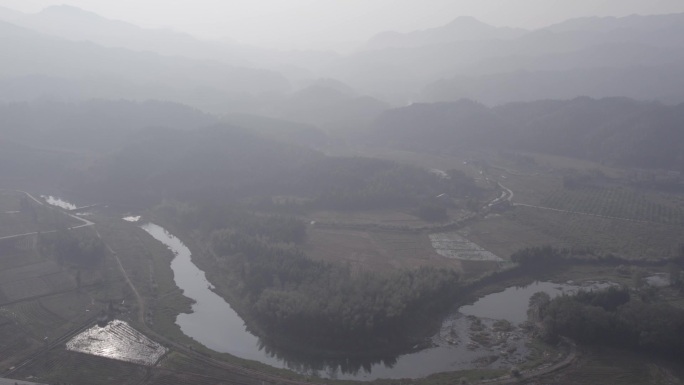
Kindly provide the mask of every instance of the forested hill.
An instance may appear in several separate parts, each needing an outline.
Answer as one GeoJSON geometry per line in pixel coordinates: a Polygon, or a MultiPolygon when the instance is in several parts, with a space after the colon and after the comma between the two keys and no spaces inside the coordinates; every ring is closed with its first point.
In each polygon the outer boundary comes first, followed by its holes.
{"type": "Polygon", "coordinates": [[[69,182],[73,188],[108,202],[147,205],[157,203],[165,198],[198,202],[226,202],[240,200],[271,202],[279,197],[286,196],[289,203],[314,208],[351,209],[411,207],[415,208],[438,195],[446,193],[455,196],[476,194],[478,190],[472,179],[453,170],[449,179],[423,169],[378,159],[329,157],[319,152],[299,146],[260,137],[248,130],[227,125],[215,125],[192,131],[163,128],[151,128],[138,131],[122,149],[102,158],[94,164],[73,172],[69,182]]]}
{"type": "Polygon", "coordinates": [[[505,149],[557,154],[616,165],[663,169],[684,170],[684,105],[669,106],[654,102],[644,102],[623,98],[595,99],[583,97],[565,101],[543,101],[523,103],[512,103],[492,108],[467,100],[450,103],[418,104],[388,111],[375,121],[369,140],[378,145],[414,150],[446,153],[469,148],[475,145],[498,149],[505,149]]]}
{"type": "Polygon", "coordinates": [[[75,103],[52,101],[18,102],[0,104],[0,134],[6,140],[14,140],[28,145],[55,148],[76,149],[99,152],[114,150],[124,143],[125,138],[140,129],[147,127],[166,127],[182,129],[196,129],[217,122],[217,118],[191,107],[177,103],[157,101],[138,102],[121,100],[107,100],[101,99],[75,103]]]}

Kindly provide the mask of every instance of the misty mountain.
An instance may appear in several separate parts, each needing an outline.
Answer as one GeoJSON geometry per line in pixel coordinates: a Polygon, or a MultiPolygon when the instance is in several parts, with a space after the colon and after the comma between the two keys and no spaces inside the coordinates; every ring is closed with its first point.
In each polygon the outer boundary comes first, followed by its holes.
{"type": "Polygon", "coordinates": [[[67,149],[101,153],[115,150],[126,141],[129,136],[141,129],[148,127],[163,127],[192,130],[215,123],[219,119],[190,107],[174,103],[154,101],[141,102],[100,100],[92,100],[80,103],[67,103],[50,101],[26,102],[17,102],[0,105],[0,135],[6,140],[52,149],[67,149]]]}
{"type": "Polygon", "coordinates": [[[462,100],[454,103],[441,103],[427,104],[417,103],[407,107],[389,110],[381,115],[375,122],[370,135],[371,142],[378,145],[425,152],[451,152],[477,145],[488,147],[492,145],[491,141],[504,131],[505,123],[498,118],[489,108],[479,103],[468,100],[462,100]]]}
{"type": "Polygon", "coordinates": [[[367,50],[373,50],[389,48],[404,48],[417,47],[429,45],[441,45],[458,41],[501,39],[513,39],[523,35],[528,32],[523,29],[503,27],[504,28],[497,28],[481,22],[474,18],[463,16],[457,18],[448,24],[440,27],[425,30],[406,33],[390,32],[383,32],[371,38],[363,48],[367,50]]]}
{"type": "Polygon", "coordinates": [[[639,43],[611,43],[587,47],[577,51],[557,53],[536,56],[532,55],[519,55],[486,59],[469,68],[463,70],[464,73],[475,75],[482,75],[522,71],[565,71],[583,69],[612,68],[620,68],[675,65],[679,63],[684,63],[684,50],[647,45],[639,43]]]}
{"type": "MultiPolygon", "coordinates": [[[[601,28],[555,30],[551,27],[529,32],[519,37],[505,40],[491,39],[472,41],[454,41],[447,43],[356,52],[339,61],[329,69],[330,75],[345,82],[361,92],[398,104],[404,104],[415,100],[446,101],[465,97],[490,103],[490,99],[481,99],[476,86],[466,85],[465,91],[455,86],[456,98],[433,95],[427,99],[421,99],[420,92],[426,85],[453,78],[468,79],[483,75],[509,74],[520,71],[534,72],[543,71],[601,70],[615,68],[634,68],[648,66],[654,71],[663,71],[673,75],[673,69],[664,67],[681,66],[684,49],[684,22],[676,22],[682,15],[666,16],[635,16],[628,19],[640,28],[620,28],[612,29],[608,26],[601,28]],[[472,93],[465,92],[472,87],[476,87],[472,93]]],[[[571,98],[584,95],[583,91],[574,89],[555,93],[538,92],[533,98],[571,98]]],[[[633,93],[587,94],[594,97],[619,96],[639,97],[633,93]]],[[[671,91],[666,89],[659,92],[651,92],[646,97],[666,98],[671,91]]],[[[584,77],[577,73],[577,77],[584,83],[591,84],[595,79],[590,71],[584,77]]],[[[612,24],[611,19],[597,19],[596,23],[612,24]]],[[[493,85],[485,80],[481,87],[488,90],[493,85]]],[[[502,97],[496,101],[528,100],[502,97]]],[[[637,88],[641,85],[633,82],[632,88],[637,88]]],[[[558,78],[567,74],[559,73],[558,78]]],[[[501,76],[507,79],[512,76],[501,76]]]]}
{"type": "Polygon", "coordinates": [[[389,108],[388,104],[369,96],[359,96],[349,88],[340,86],[339,82],[334,82],[331,86],[329,81],[322,81],[288,95],[264,104],[260,110],[253,112],[272,117],[306,124],[315,126],[331,134],[340,135],[345,135],[366,130],[374,119],[378,117],[381,113],[389,108]]]}
{"type": "Polygon", "coordinates": [[[283,113],[285,117],[298,121],[302,121],[322,127],[332,131],[357,130],[367,125],[390,106],[372,97],[351,95],[326,86],[312,86],[294,93],[285,103],[283,113]]]}
{"type": "Polygon", "coordinates": [[[624,17],[594,17],[576,18],[564,21],[544,28],[545,30],[556,33],[575,31],[601,32],[603,33],[618,30],[626,30],[649,31],[664,30],[676,28],[681,28],[684,21],[684,14],[668,14],[666,15],[652,15],[646,16],[636,15],[632,15],[624,17]]]}
{"type": "Polygon", "coordinates": [[[418,104],[385,112],[376,122],[369,138],[374,144],[410,150],[434,153],[453,153],[460,150],[478,148],[546,153],[586,159],[615,165],[651,168],[684,170],[684,104],[668,106],[655,102],[644,102],[623,98],[594,99],[583,97],[565,101],[542,101],[526,103],[512,103],[492,108],[467,100],[449,103],[418,104]]]}
{"type": "MultiPolygon", "coordinates": [[[[3,59],[0,63],[0,81],[12,83],[13,91],[25,87],[21,93],[35,97],[51,96],[60,99],[62,94],[44,95],[33,92],[34,76],[45,77],[69,84],[71,92],[79,95],[81,99],[99,98],[155,99],[177,101],[210,110],[220,110],[237,98],[243,99],[263,93],[281,93],[289,90],[289,83],[282,75],[270,71],[231,66],[212,61],[203,61],[116,48],[106,48],[87,42],[75,42],[53,38],[26,30],[7,23],[0,23],[0,48],[3,52],[3,59]]],[[[16,100],[15,95],[0,91],[0,100],[16,100]]]]}
{"type": "Polygon", "coordinates": [[[225,42],[219,43],[213,43],[199,40],[187,34],[164,29],[147,29],[125,22],[109,19],[73,6],[61,5],[48,7],[38,13],[28,14],[14,11],[10,13],[0,12],[0,20],[6,21],[31,30],[77,42],[88,41],[107,47],[124,48],[136,51],[146,51],[175,56],[186,56],[199,59],[219,59],[227,64],[240,65],[249,65],[248,61],[239,57],[228,49],[230,44],[225,42]]]}
{"type": "Polygon", "coordinates": [[[242,45],[226,38],[219,40],[206,40],[197,38],[188,34],[167,29],[158,29],[142,28],[130,23],[109,19],[73,6],[62,5],[49,7],[37,13],[27,14],[10,10],[0,11],[0,19],[34,31],[76,42],[88,41],[106,47],[126,49],[139,52],[151,52],[169,56],[180,56],[193,59],[206,60],[215,60],[228,65],[266,69],[283,73],[292,81],[311,78],[317,70],[336,59],[337,55],[331,52],[301,51],[277,51],[242,45]]]}
{"type": "Polygon", "coordinates": [[[515,101],[531,101],[545,99],[571,99],[579,95],[599,98],[621,96],[645,100],[659,100],[670,103],[681,103],[684,99],[684,61],[673,65],[620,68],[605,67],[559,71],[521,71],[480,76],[460,76],[447,80],[438,81],[425,87],[422,100],[433,101],[453,101],[465,98],[471,98],[490,105],[495,105],[515,101]]]}
{"type": "Polygon", "coordinates": [[[221,120],[231,125],[244,128],[263,137],[292,144],[314,148],[323,148],[331,144],[331,138],[322,130],[312,125],[284,120],[271,118],[263,116],[247,114],[230,114],[223,117],[221,120]]]}
{"type": "Polygon", "coordinates": [[[165,128],[150,128],[138,131],[118,150],[89,165],[73,168],[65,180],[87,194],[92,194],[109,201],[128,204],[157,203],[165,198],[209,202],[264,202],[273,206],[272,197],[287,196],[307,205],[298,208],[361,209],[384,207],[415,207],[423,200],[445,192],[464,188],[464,181],[441,178],[428,170],[378,159],[333,157],[299,146],[263,138],[246,129],[220,124],[197,130],[177,130],[165,128]]]}
{"type": "Polygon", "coordinates": [[[15,22],[25,16],[25,14],[21,12],[11,9],[3,7],[0,7],[0,20],[11,22],[15,22]]]}

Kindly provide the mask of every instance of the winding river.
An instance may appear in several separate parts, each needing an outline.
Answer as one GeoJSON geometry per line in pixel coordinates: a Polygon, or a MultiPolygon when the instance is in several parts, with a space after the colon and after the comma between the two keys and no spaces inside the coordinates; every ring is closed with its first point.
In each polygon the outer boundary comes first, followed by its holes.
{"type": "MultiPolygon", "coordinates": [[[[525,320],[530,295],[542,290],[553,296],[577,291],[581,287],[571,283],[563,284],[539,282],[523,287],[511,287],[501,292],[488,295],[469,305],[463,306],[444,320],[439,331],[432,338],[428,348],[398,356],[378,358],[373,360],[352,358],[331,360],[324,360],[314,356],[306,356],[268,346],[247,330],[244,322],[225,300],[214,292],[204,273],[191,261],[191,251],[175,236],[156,224],[149,223],[139,226],[171,250],[176,255],[171,264],[177,286],[182,289],[185,296],[194,300],[191,313],[177,315],[176,322],[184,333],[212,350],[267,364],[279,368],[286,368],[307,375],[341,379],[370,380],[381,378],[421,378],[435,373],[481,367],[507,369],[525,361],[529,352],[525,346],[528,338],[517,324],[525,320]],[[508,320],[513,326],[505,331],[497,330],[496,320],[508,320]]],[[[48,203],[62,207],[69,207],[69,202],[53,197],[45,197],[48,203]]],[[[129,215],[122,219],[136,224],[141,217],[129,215]]],[[[593,283],[592,288],[608,285],[593,283]]]]}
{"type": "Polygon", "coordinates": [[[507,333],[491,333],[498,339],[487,344],[476,343],[472,338],[473,323],[477,322],[491,332],[495,320],[504,319],[515,325],[525,320],[529,297],[536,292],[545,291],[553,296],[578,290],[578,285],[538,282],[523,288],[510,288],[502,292],[485,296],[472,305],[464,306],[443,321],[440,331],[433,337],[431,347],[396,357],[379,358],[375,360],[356,360],[352,358],[340,360],[322,360],[316,357],[298,355],[269,347],[248,331],[243,321],[230,305],[214,292],[204,273],[192,262],[190,250],[176,237],[157,224],[148,223],[141,226],[147,232],[174,252],[175,256],[171,265],[176,283],[183,291],[185,296],[193,299],[192,313],[178,315],[176,322],[185,334],[213,350],[264,363],[279,368],[286,368],[309,375],[341,379],[370,380],[381,378],[420,378],[434,373],[474,368],[481,365],[482,360],[498,357],[485,363],[487,368],[508,368],[525,361],[528,352],[525,344],[526,338],[521,329],[515,327],[507,333]]]}

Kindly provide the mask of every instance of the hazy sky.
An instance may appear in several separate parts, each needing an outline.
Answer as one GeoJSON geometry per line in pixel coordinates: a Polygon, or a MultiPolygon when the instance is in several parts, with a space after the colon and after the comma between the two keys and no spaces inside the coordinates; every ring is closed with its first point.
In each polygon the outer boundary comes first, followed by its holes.
{"type": "Polygon", "coordinates": [[[407,31],[443,25],[460,15],[469,15],[493,25],[533,28],[579,16],[625,16],[631,14],[652,14],[684,12],[684,0],[0,0],[0,6],[28,12],[36,12],[49,5],[68,4],[94,12],[109,18],[123,20],[146,27],[168,27],[206,37],[228,37],[244,43],[255,44],[300,46],[324,42],[362,41],[376,33],[387,30],[407,31]]]}

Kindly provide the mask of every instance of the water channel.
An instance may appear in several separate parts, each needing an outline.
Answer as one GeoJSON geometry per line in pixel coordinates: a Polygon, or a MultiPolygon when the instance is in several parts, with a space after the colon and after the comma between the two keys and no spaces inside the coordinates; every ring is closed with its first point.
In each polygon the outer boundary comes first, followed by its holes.
{"type": "Polygon", "coordinates": [[[176,237],[160,226],[149,223],[141,226],[148,233],[171,249],[176,256],[171,265],[177,285],[184,291],[184,295],[196,301],[192,307],[192,313],[179,315],[176,321],[184,333],[213,350],[231,354],[247,359],[256,360],[275,367],[291,369],[301,373],[339,379],[373,380],[379,378],[420,378],[434,373],[479,367],[498,368],[509,368],[523,362],[528,353],[525,343],[527,338],[517,324],[525,320],[530,295],[542,290],[553,296],[578,290],[579,286],[571,284],[558,284],[547,282],[539,282],[520,288],[514,287],[483,297],[472,305],[464,306],[443,321],[440,331],[433,337],[429,348],[395,357],[365,361],[351,359],[323,361],[314,357],[305,357],[269,348],[247,330],[243,321],[230,305],[214,292],[203,271],[192,263],[190,250],[176,237]],[[512,329],[505,332],[494,331],[495,320],[507,320],[513,325],[512,329]]]}
{"type": "MultiPolygon", "coordinates": [[[[439,330],[432,338],[428,348],[394,357],[378,358],[374,360],[351,358],[347,359],[323,360],[318,357],[300,355],[270,347],[248,331],[243,321],[227,302],[213,291],[213,287],[204,274],[191,260],[191,251],[175,236],[156,224],[148,223],[139,226],[171,250],[175,256],[171,264],[176,284],[182,289],[185,296],[194,300],[191,313],[178,315],[176,321],[184,333],[210,349],[247,359],[254,360],[279,368],[287,368],[303,374],[340,379],[371,380],[381,378],[421,378],[435,373],[482,367],[506,369],[524,362],[528,354],[526,343],[528,337],[517,325],[525,320],[529,299],[535,292],[544,291],[553,297],[565,293],[572,293],[582,288],[601,288],[610,285],[606,283],[592,283],[580,286],[572,283],[560,284],[548,282],[538,282],[522,287],[511,287],[501,292],[487,295],[470,305],[463,306],[444,320],[439,330]],[[502,331],[494,324],[498,320],[507,320],[513,326],[502,331]]],[[[75,206],[60,198],[44,197],[48,203],[67,209],[75,206]]],[[[127,215],[123,220],[134,223],[140,220],[140,216],[127,215]]]]}
{"type": "MultiPolygon", "coordinates": [[[[536,292],[543,291],[553,296],[575,292],[582,287],[599,288],[610,285],[598,283],[579,286],[572,283],[560,284],[548,282],[538,282],[522,287],[511,287],[501,292],[485,296],[471,305],[462,306],[443,321],[439,331],[433,336],[428,348],[394,357],[378,358],[374,360],[350,358],[346,359],[324,360],[314,356],[304,356],[270,347],[248,331],[243,321],[227,302],[214,292],[204,273],[191,261],[191,251],[175,236],[156,224],[148,223],[139,226],[167,247],[176,255],[171,264],[176,283],[186,296],[194,300],[191,313],[178,315],[176,321],[184,333],[209,348],[218,352],[229,353],[242,358],[258,361],[279,368],[287,368],[303,374],[340,379],[371,380],[381,378],[418,378],[441,372],[485,367],[506,369],[524,362],[528,354],[526,343],[528,336],[516,325],[525,320],[529,299],[536,292]],[[503,331],[497,328],[496,320],[508,320],[512,326],[503,331]]],[[[44,197],[48,203],[68,209],[75,206],[63,199],[52,197],[44,197]]],[[[134,223],[139,222],[140,216],[128,215],[122,219],[134,223]]]]}

